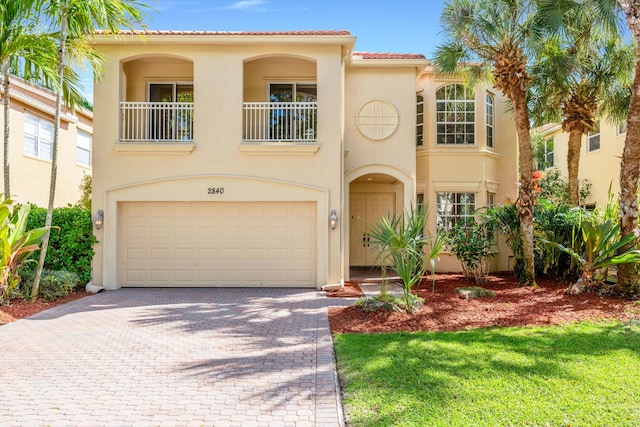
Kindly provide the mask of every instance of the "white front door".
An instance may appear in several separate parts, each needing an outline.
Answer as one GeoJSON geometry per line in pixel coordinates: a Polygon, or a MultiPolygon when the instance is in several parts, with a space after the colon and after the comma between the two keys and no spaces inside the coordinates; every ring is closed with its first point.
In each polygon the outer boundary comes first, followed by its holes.
{"type": "Polygon", "coordinates": [[[371,242],[370,229],[378,223],[381,217],[395,214],[395,193],[351,193],[350,198],[350,265],[355,266],[370,266],[379,264],[379,253],[377,249],[371,242]]]}

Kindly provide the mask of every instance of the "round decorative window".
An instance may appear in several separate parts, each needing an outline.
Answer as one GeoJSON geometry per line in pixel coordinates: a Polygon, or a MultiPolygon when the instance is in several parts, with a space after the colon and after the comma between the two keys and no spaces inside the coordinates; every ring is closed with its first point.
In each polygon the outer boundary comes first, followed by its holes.
{"type": "Polygon", "coordinates": [[[374,99],[365,103],[359,110],[356,119],[356,124],[360,132],[365,136],[373,140],[382,140],[387,138],[394,133],[398,125],[399,119],[398,113],[395,107],[388,101],[384,99],[374,99]]]}

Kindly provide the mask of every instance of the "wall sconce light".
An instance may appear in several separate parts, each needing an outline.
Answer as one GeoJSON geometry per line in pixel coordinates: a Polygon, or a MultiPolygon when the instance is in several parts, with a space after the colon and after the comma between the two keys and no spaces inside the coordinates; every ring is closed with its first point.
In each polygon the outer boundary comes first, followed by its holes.
{"type": "Polygon", "coordinates": [[[336,229],[338,221],[338,218],[336,210],[331,210],[329,218],[329,224],[331,229],[334,230],[336,229]]]}
{"type": "Polygon", "coordinates": [[[92,217],[93,221],[96,230],[100,230],[102,228],[104,220],[104,214],[103,210],[98,210],[96,214],[92,217]]]}

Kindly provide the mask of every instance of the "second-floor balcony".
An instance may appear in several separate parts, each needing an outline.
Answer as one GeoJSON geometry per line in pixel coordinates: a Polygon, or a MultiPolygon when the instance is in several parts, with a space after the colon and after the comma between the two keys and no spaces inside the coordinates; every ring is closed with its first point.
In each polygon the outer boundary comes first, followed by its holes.
{"type": "Polygon", "coordinates": [[[120,102],[121,116],[121,127],[120,142],[128,142],[189,143],[193,142],[194,111],[192,102],[120,102]]]}
{"type": "Polygon", "coordinates": [[[243,143],[278,143],[282,142],[300,144],[317,142],[317,102],[244,102],[243,106],[244,116],[243,143]]]}

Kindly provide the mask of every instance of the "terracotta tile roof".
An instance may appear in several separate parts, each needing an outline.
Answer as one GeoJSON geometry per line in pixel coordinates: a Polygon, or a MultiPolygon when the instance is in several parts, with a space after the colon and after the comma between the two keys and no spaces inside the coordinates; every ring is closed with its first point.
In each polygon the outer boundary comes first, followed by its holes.
{"type": "Polygon", "coordinates": [[[354,52],[352,56],[360,56],[364,59],[427,59],[423,54],[399,53],[373,52],[372,52],[354,52]]]}
{"type": "MultiPolygon", "coordinates": [[[[203,31],[181,30],[123,30],[118,33],[120,35],[208,35],[223,36],[227,35],[232,36],[286,36],[304,36],[308,35],[313,36],[350,36],[351,32],[343,30],[308,30],[286,31],[203,31]]],[[[108,35],[112,33],[106,31],[96,30],[95,35],[108,35]]]]}
{"type": "Polygon", "coordinates": [[[548,123],[543,125],[542,125],[533,129],[536,132],[543,133],[548,131],[556,127],[558,127],[562,125],[559,123],[548,123]]]}

